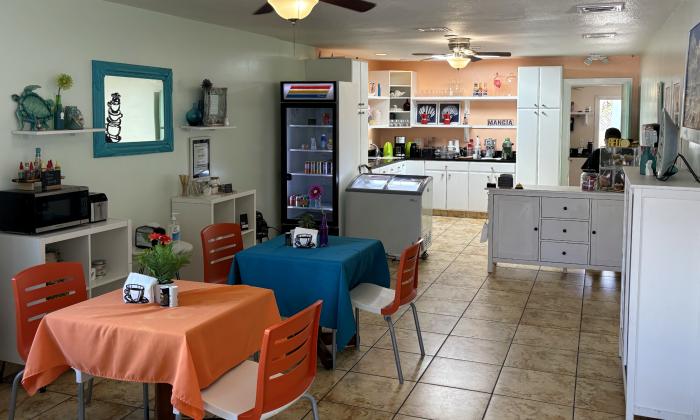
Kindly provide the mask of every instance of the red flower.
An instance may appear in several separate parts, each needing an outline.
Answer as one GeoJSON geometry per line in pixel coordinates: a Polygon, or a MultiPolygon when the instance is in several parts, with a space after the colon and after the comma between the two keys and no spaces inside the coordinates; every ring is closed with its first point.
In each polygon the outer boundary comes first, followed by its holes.
{"type": "Polygon", "coordinates": [[[148,236],[149,240],[159,240],[161,236],[161,234],[156,232],[153,232],[148,236]]]}
{"type": "Polygon", "coordinates": [[[159,239],[159,242],[163,245],[167,245],[171,243],[172,242],[172,238],[167,235],[161,235],[159,239]]]}

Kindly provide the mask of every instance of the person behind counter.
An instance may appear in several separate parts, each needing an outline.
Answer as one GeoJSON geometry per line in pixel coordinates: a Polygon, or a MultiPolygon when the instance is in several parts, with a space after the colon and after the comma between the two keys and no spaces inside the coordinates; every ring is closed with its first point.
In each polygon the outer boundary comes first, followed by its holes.
{"type": "MultiPolygon", "coordinates": [[[[592,172],[598,172],[600,165],[600,159],[601,149],[599,148],[594,150],[584,163],[581,168],[583,171],[592,172]]],[[[618,128],[610,127],[605,132],[605,140],[613,138],[621,138],[621,132],[618,128]]]]}

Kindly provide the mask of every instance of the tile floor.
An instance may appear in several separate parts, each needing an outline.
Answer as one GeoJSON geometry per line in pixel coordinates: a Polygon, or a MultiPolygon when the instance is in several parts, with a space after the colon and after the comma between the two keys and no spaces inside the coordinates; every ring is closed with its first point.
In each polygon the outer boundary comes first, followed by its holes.
{"type": "MultiPolygon", "coordinates": [[[[362,313],[361,318],[361,347],[359,351],[349,349],[339,354],[338,369],[334,371],[319,370],[312,392],[317,397],[322,418],[327,419],[622,419],[624,414],[623,386],[617,354],[620,281],[613,273],[569,272],[543,267],[500,267],[489,277],[486,271],[486,246],[478,241],[483,220],[434,217],[435,239],[428,259],[420,264],[418,308],[427,356],[420,358],[411,312],[402,312],[394,318],[405,379],[403,386],[398,383],[387,327],[380,317],[362,313]]],[[[94,401],[87,411],[89,419],[141,419],[141,385],[99,380],[95,386],[94,401]]],[[[75,389],[72,376],[66,374],[45,393],[29,398],[21,394],[17,419],[44,419],[73,418],[75,411],[75,389]]],[[[309,404],[303,400],[275,418],[283,419],[311,419],[309,404]]],[[[6,416],[10,385],[3,383],[0,387],[0,417],[6,416]]],[[[398,264],[391,262],[392,276],[398,264]]]]}

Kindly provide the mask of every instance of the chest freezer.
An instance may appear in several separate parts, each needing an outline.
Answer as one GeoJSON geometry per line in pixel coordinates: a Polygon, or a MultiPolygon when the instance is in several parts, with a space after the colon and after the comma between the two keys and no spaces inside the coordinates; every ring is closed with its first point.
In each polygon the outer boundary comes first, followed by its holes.
{"type": "Polygon", "coordinates": [[[432,240],[432,176],[422,176],[378,174],[361,174],[352,180],[346,189],[345,208],[345,235],[353,237],[368,238],[381,240],[388,256],[399,257],[404,249],[418,240],[422,240],[422,255],[426,256],[432,240]]]}

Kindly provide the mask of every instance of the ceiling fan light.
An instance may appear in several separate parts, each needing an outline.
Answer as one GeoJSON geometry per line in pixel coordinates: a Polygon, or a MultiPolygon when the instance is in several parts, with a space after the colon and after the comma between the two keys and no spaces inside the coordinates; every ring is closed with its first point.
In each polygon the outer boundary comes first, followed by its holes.
{"type": "Polygon", "coordinates": [[[284,19],[292,21],[300,20],[306,18],[311,12],[314,7],[318,4],[319,0],[268,0],[268,2],[274,9],[277,14],[284,19]]]}
{"type": "Polygon", "coordinates": [[[451,56],[446,59],[450,66],[455,69],[459,70],[464,68],[471,62],[471,58],[467,57],[459,56],[451,56]]]}

